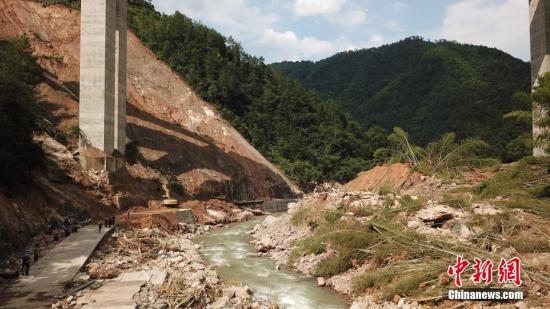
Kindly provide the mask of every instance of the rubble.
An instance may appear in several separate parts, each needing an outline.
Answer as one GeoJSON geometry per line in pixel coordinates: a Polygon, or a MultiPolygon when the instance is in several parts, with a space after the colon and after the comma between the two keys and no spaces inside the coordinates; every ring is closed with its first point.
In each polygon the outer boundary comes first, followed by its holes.
{"type": "MultiPolygon", "coordinates": [[[[132,222],[138,224],[131,228],[115,232],[96,252],[85,267],[85,272],[76,277],[83,281],[97,280],[94,284],[66,298],[51,306],[55,308],[99,308],[113,304],[127,305],[131,304],[137,308],[174,308],[178,304],[191,308],[251,308],[254,303],[257,308],[277,308],[268,302],[254,302],[250,288],[227,285],[219,279],[217,272],[203,260],[198,251],[200,247],[191,240],[197,235],[204,233],[210,226],[180,223],[174,226],[164,220],[154,217],[132,222]]],[[[224,216],[223,220],[246,220],[252,216],[252,212],[236,209],[228,216],[224,216]]],[[[218,215],[218,219],[222,219],[221,211],[208,213],[218,215]]]]}
{"type": "Polygon", "coordinates": [[[474,214],[479,215],[489,215],[491,216],[496,215],[502,213],[502,211],[496,208],[490,204],[488,203],[475,203],[473,204],[472,205],[472,210],[474,214]]]}
{"type": "Polygon", "coordinates": [[[445,205],[441,205],[434,201],[429,201],[427,205],[422,209],[408,218],[407,226],[415,230],[421,234],[439,236],[450,238],[458,238],[459,240],[466,241],[469,237],[473,235],[472,231],[464,224],[466,222],[468,215],[462,211],[445,205]]]}

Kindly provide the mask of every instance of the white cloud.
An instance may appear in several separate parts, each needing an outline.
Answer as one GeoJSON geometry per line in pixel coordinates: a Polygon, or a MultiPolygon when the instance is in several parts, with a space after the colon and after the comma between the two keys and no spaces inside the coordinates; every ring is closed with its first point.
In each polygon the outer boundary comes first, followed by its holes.
{"type": "Polygon", "coordinates": [[[177,10],[193,19],[201,21],[210,26],[214,25],[217,30],[221,30],[226,35],[236,36],[240,40],[247,40],[256,37],[261,34],[263,30],[271,27],[279,18],[275,13],[265,13],[258,7],[250,4],[245,0],[162,0],[154,2],[157,9],[163,12],[172,13],[177,10]]]}
{"type": "Polygon", "coordinates": [[[335,44],[328,41],[324,41],[314,37],[309,37],[299,38],[293,31],[278,32],[272,29],[266,29],[263,34],[254,44],[258,46],[263,47],[271,54],[270,58],[274,61],[312,59],[318,59],[332,54],[335,50],[335,44]]]}
{"type": "Polygon", "coordinates": [[[294,5],[294,10],[297,14],[302,16],[321,15],[339,12],[346,0],[295,0],[294,5]]]}
{"type": "Polygon", "coordinates": [[[337,23],[344,26],[356,26],[361,24],[366,21],[366,14],[363,10],[359,9],[349,9],[336,14],[327,15],[327,20],[333,23],[337,23]]]}
{"type": "Polygon", "coordinates": [[[398,21],[392,20],[390,21],[389,21],[385,24],[385,28],[393,32],[403,32],[405,29],[398,21]]]}
{"type": "Polygon", "coordinates": [[[347,27],[351,27],[359,25],[365,22],[367,17],[365,11],[359,6],[352,4],[348,5],[346,0],[294,0],[293,11],[299,16],[323,16],[327,21],[347,27]]]}
{"type": "Polygon", "coordinates": [[[404,1],[394,1],[392,4],[393,9],[399,11],[407,9],[410,6],[404,1]]]}
{"type": "Polygon", "coordinates": [[[375,33],[371,35],[369,41],[369,45],[372,47],[378,47],[384,44],[385,42],[385,40],[383,36],[375,33]]]}
{"type": "Polygon", "coordinates": [[[527,60],[529,57],[529,33],[528,10],[528,2],[523,0],[461,0],[448,6],[446,12],[439,36],[446,39],[467,43],[484,45],[501,49],[515,56],[527,60]],[[518,14],[518,12],[524,12],[524,14],[518,14]]]}

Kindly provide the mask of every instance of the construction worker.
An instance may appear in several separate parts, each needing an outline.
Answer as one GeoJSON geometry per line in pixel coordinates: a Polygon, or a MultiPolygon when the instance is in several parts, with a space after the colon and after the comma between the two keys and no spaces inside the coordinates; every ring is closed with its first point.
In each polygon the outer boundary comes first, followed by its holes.
{"type": "Polygon", "coordinates": [[[28,276],[29,274],[30,267],[31,261],[31,257],[32,253],[29,251],[27,251],[23,254],[22,259],[22,272],[24,276],[28,276]]]}

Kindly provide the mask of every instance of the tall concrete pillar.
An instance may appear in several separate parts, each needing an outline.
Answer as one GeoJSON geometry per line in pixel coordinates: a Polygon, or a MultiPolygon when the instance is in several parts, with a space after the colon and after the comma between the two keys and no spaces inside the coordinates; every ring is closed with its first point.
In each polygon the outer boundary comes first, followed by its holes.
{"type": "MultiPolygon", "coordinates": [[[[530,12],[529,10],[530,26],[531,52],[531,78],[533,87],[537,86],[537,81],[538,77],[550,71],[550,0],[529,0],[530,12]]],[[[533,106],[533,137],[536,142],[543,130],[537,124],[543,115],[549,111],[543,110],[541,106],[535,103],[533,106]]],[[[548,156],[549,154],[545,152],[545,146],[535,142],[533,153],[534,157],[548,156]]]]}
{"type": "Polygon", "coordinates": [[[126,0],[81,0],[81,39],[80,62],[80,102],[79,108],[80,150],[81,164],[86,169],[105,170],[111,172],[121,166],[121,156],[124,152],[126,137],[125,133],[126,117],[126,0]]]}
{"type": "Polygon", "coordinates": [[[122,154],[125,152],[126,140],[126,86],[127,44],[127,0],[117,0],[117,14],[115,60],[115,69],[117,73],[115,77],[115,109],[114,144],[114,148],[122,154]]]}

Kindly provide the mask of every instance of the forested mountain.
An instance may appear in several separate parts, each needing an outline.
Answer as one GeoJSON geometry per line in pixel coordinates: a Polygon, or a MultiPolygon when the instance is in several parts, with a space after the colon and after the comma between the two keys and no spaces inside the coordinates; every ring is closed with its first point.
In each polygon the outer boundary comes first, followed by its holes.
{"type": "MultiPolygon", "coordinates": [[[[297,82],[284,76],[264,63],[263,59],[246,54],[238,42],[177,12],[172,15],[158,13],[148,0],[129,0],[128,23],[131,30],[163,61],[179,74],[206,100],[217,105],[224,116],[258,150],[268,159],[282,168],[285,173],[302,185],[314,182],[330,180],[346,181],[354,177],[356,173],[371,166],[374,151],[387,143],[384,131],[375,128],[368,131],[332,102],[322,101],[314,91],[307,90],[297,82]]],[[[79,6],[79,0],[39,0],[45,5],[61,3],[75,8],[79,6]]]]}
{"type": "MultiPolygon", "coordinates": [[[[388,146],[387,135],[393,127],[401,127],[410,133],[412,142],[423,146],[449,132],[455,132],[458,140],[470,137],[480,138],[489,143],[493,155],[506,160],[517,159],[529,153],[530,126],[525,122],[513,122],[502,117],[509,112],[530,109],[528,102],[511,98],[516,91],[529,91],[529,64],[495,49],[443,41],[431,42],[415,37],[378,48],[341,53],[316,63],[311,62],[285,63],[266,65],[262,59],[245,53],[239,43],[202,24],[192,20],[180,12],[170,15],[160,14],[148,0],[129,0],[129,27],[157,56],[179,74],[206,100],[217,105],[226,119],[267,158],[282,168],[286,174],[301,184],[330,180],[345,181],[354,177],[357,172],[373,165],[375,150],[388,146]]],[[[78,8],[80,0],[40,0],[45,4],[62,3],[78,8]]]]}
{"type": "Polygon", "coordinates": [[[514,92],[530,90],[530,71],[529,64],[496,49],[446,41],[430,42],[418,37],[411,37],[396,43],[375,48],[340,53],[318,62],[284,62],[271,65],[284,74],[301,82],[306,88],[316,90],[324,99],[333,99],[366,127],[379,126],[389,129],[399,125],[410,134],[414,143],[424,145],[447,132],[455,132],[458,138],[479,137],[491,144],[503,156],[507,143],[521,132],[530,128],[515,126],[504,120],[502,116],[514,110],[529,109],[529,105],[513,99],[514,92]]]}
{"type": "Polygon", "coordinates": [[[357,172],[370,166],[374,151],[386,143],[385,137],[379,129],[367,131],[331,102],[323,102],[314,92],[306,90],[297,82],[283,76],[264,63],[262,59],[246,54],[238,43],[231,38],[226,38],[214,30],[192,20],[178,12],[172,15],[159,14],[148,1],[131,1],[129,12],[129,26],[140,39],[164,61],[183,77],[205,99],[219,106],[225,117],[264,155],[283,169],[288,175],[302,184],[314,181],[331,180],[343,181],[354,177],[357,172]]]}

